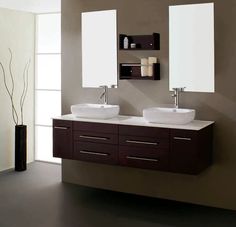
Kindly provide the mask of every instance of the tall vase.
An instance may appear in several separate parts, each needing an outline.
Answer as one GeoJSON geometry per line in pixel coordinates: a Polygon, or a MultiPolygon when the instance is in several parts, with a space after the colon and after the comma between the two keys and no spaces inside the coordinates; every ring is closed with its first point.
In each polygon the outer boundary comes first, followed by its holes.
{"type": "Polygon", "coordinates": [[[26,160],[27,152],[27,126],[25,125],[16,125],[15,128],[15,171],[25,171],[27,168],[26,160]]]}

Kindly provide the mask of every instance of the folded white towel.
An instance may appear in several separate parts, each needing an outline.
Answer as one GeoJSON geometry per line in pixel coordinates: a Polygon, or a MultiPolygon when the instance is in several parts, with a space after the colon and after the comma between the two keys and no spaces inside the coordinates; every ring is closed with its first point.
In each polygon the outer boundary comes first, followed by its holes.
{"type": "Polygon", "coordinates": [[[148,60],[148,71],[147,75],[151,77],[152,75],[153,77],[153,64],[156,63],[157,63],[157,58],[155,57],[149,57],[148,60]]]}
{"type": "Polygon", "coordinates": [[[148,59],[146,58],[141,58],[141,76],[143,77],[148,75],[148,59]]]}

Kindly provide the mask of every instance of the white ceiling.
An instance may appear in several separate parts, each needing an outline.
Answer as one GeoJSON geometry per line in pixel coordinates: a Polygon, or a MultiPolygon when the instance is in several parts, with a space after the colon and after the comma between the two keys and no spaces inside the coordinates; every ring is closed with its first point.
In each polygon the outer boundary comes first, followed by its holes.
{"type": "Polygon", "coordinates": [[[6,8],[15,10],[24,11],[35,13],[43,13],[56,12],[60,12],[61,10],[61,0],[0,0],[0,8],[6,8]]]}

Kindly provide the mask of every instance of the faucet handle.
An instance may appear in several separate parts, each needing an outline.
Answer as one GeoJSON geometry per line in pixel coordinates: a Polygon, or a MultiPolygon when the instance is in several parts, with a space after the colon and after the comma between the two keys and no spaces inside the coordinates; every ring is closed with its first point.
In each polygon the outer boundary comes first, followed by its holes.
{"type": "Polygon", "coordinates": [[[186,87],[180,87],[176,88],[172,88],[173,91],[178,92],[183,92],[186,87]]]}
{"type": "Polygon", "coordinates": [[[99,88],[104,88],[104,89],[109,87],[106,85],[100,85],[99,88]]]}

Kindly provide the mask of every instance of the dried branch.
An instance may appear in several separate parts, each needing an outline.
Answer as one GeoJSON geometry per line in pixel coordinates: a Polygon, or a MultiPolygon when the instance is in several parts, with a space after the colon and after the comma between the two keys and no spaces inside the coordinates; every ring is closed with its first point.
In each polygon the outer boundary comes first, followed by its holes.
{"type": "Polygon", "coordinates": [[[26,64],[24,69],[23,76],[24,85],[22,94],[20,99],[20,103],[21,117],[21,124],[23,125],[24,120],[23,115],[23,108],[26,96],[28,89],[28,73],[31,60],[29,58],[29,60],[26,64]]]}
{"type": "MultiPolygon", "coordinates": [[[[19,119],[14,102],[14,98],[13,100],[15,87],[14,79],[12,71],[12,63],[13,55],[11,49],[9,48],[10,55],[10,59],[8,67],[9,67],[9,71],[12,87],[11,85],[11,90],[7,83],[6,74],[6,72],[2,63],[1,61],[0,64],[0,68],[2,69],[4,85],[6,89],[7,93],[10,98],[12,110],[12,115],[15,125],[18,125],[19,119]]],[[[23,83],[24,81],[23,91],[20,100],[20,111],[21,123],[23,126],[24,121],[23,116],[23,110],[24,104],[28,89],[28,74],[31,61],[29,58],[29,61],[26,63],[23,74],[23,83]]]]}
{"type": "MultiPolygon", "coordinates": [[[[11,103],[12,110],[12,114],[13,120],[16,126],[17,124],[18,126],[18,115],[14,104],[13,97],[13,93],[14,91],[13,87],[10,93],[10,89],[8,87],[6,79],[6,74],[2,63],[0,61],[0,66],[2,70],[3,73],[4,85],[6,89],[8,95],[9,95],[11,103]]],[[[13,76],[12,79],[13,81],[13,76]]]]}

